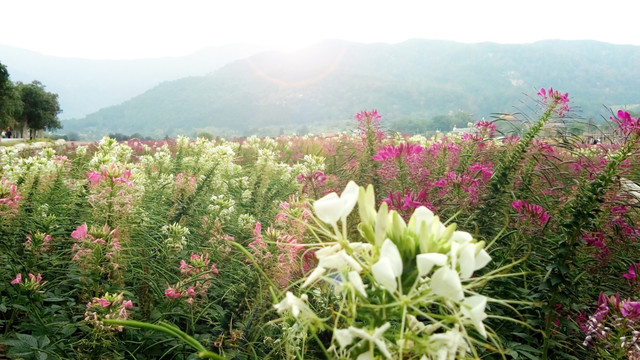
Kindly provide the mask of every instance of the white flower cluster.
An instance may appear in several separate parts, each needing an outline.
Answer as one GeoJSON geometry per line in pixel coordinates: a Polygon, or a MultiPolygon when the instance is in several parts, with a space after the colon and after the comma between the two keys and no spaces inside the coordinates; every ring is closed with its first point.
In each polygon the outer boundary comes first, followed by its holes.
{"type": "MultiPolygon", "coordinates": [[[[376,212],[372,187],[365,189],[350,181],[342,194],[331,193],[313,203],[316,216],[332,228],[318,230],[334,241],[327,243],[315,253],[319,264],[307,277],[301,288],[309,287],[320,281],[333,285],[329,289],[351,305],[341,307],[350,311],[337,317],[333,329],[332,347],[337,357],[374,358],[374,348],[388,360],[415,349],[429,349],[423,359],[454,359],[472,350],[465,327],[474,328],[479,335],[486,338],[487,333],[483,323],[487,298],[471,291],[486,279],[473,279],[474,272],[486,266],[491,259],[482,242],[476,242],[468,232],[456,231],[455,224],[446,226],[426,207],[418,207],[407,224],[395,211],[388,211],[385,202],[376,212]],[[345,222],[358,202],[361,222],[357,229],[366,242],[348,241],[345,222]],[[370,328],[373,319],[358,318],[359,308],[377,306],[386,309],[382,314],[390,313],[395,316],[376,320],[376,327],[370,328]],[[369,342],[368,351],[362,352],[361,342],[369,342]],[[443,312],[429,317],[429,312],[436,308],[443,312]],[[401,311],[388,311],[393,307],[401,307],[401,311]],[[410,332],[412,341],[404,341],[410,332]],[[422,342],[420,346],[414,346],[418,339],[422,342]],[[392,327],[393,322],[400,323],[392,327]],[[342,222],[342,229],[337,225],[342,222]],[[399,313],[403,318],[397,319],[399,313]]],[[[297,319],[303,312],[307,320],[313,318],[306,301],[298,301],[292,293],[288,293],[287,298],[275,306],[280,314],[289,309],[297,319]]]]}

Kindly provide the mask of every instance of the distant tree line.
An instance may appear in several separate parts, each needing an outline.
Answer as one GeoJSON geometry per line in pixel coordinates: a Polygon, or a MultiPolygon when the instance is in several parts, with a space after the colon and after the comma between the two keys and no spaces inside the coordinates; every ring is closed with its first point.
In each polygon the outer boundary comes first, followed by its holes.
{"type": "Polygon", "coordinates": [[[62,125],[58,118],[58,114],[62,112],[58,100],[58,94],[45,91],[45,87],[41,82],[37,81],[27,84],[20,82],[13,83],[9,78],[9,73],[5,65],[0,62],[0,127],[3,131],[10,127],[14,135],[17,131],[21,132],[23,137],[29,136],[30,138],[34,138],[38,130],[48,130],[61,129],[62,125]],[[28,129],[29,134],[23,133],[28,129]]]}

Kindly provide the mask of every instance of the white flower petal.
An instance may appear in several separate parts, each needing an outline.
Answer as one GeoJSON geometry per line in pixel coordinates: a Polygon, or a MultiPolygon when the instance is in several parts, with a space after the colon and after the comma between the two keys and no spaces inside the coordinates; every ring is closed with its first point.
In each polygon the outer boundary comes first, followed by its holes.
{"type": "Polygon", "coordinates": [[[459,257],[460,271],[460,277],[463,279],[467,279],[471,277],[475,268],[475,245],[471,243],[465,243],[462,247],[460,251],[459,257]]]}
{"type": "Polygon", "coordinates": [[[352,257],[347,254],[345,250],[341,250],[335,254],[327,256],[320,258],[318,266],[328,269],[335,269],[337,270],[350,269],[354,270],[358,272],[362,271],[361,265],[352,257]]]}
{"type": "Polygon", "coordinates": [[[317,217],[322,221],[329,224],[336,224],[340,218],[342,213],[343,207],[343,202],[338,196],[335,192],[323,196],[323,198],[316,200],[313,204],[314,211],[317,217]]]}
{"type": "Polygon", "coordinates": [[[486,250],[482,249],[481,249],[479,253],[475,256],[475,266],[474,270],[478,270],[483,268],[484,267],[491,261],[491,257],[487,252],[486,250]]]}
{"type": "Polygon", "coordinates": [[[398,249],[395,243],[389,239],[386,239],[383,243],[380,252],[380,257],[385,257],[389,259],[391,264],[393,268],[394,274],[396,276],[402,276],[403,266],[402,258],[398,249]]]}
{"type": "Polygon", "coordinates": [[[367,294],[362,280],[358,272],[354,271],[350,271],[348,275],[348,280],[361,295],[366,298],[367,294]]]}
{"type": "Polygon", "coordinates": [[[323,275],[326,271],[326,269],[322,267],[318,266],[313,271],[307,278],[301,287],[303,288],[308,286],[311,284],[323,275]]]}
{"type": "Polygon", "coordinates": [[[487,316],[485,310],[487,299],[485,296],[476,295],[467,298],[462,302],[461,306],[461,310],[464,316],[470,318],[476,329],[480,334],[482,336],[486,338],[487,334],[484,326],[483,321],[487,316]]]}
{"type": "Polygon", "coordinates": [[[457,302],[463,299],[464,295],[458,273],[448,267],[442,267],[435,271],[431,279],[431,288],[436,295],[452,299],[457,302]]]}
{"type": "Polygon", "coordinates": [[[345,219],[351,212],[355,206],[357,202],[359,194],[359,187],[354,181],[349,181],[343,192],[340,197],[342,204],[342,208],[340,214],[340,218],[345,219]]]}
{"type": "Polygon", "coordinates": [[[367,351],[367,352],[361,354],[355,359],[358,360],[374,360],[374,357],[372,352],[371,351],[367,351]]]}
{"type": "Polygon", "coordinates": [[[454,231],[453,235],[452,236],[451,241],[455,241],[462,244],[472,241],[473,239],[472,235],[470,233],[462,231],[454,231]]]}
{"type": "Polygon", "coordinates": [[[424,276],[428,274],[434,266],[442,266],[446,264],[448,258],[446,255],[438,253],[426,253],[417,255],[416,260],[419,273],[420,276],[424,276]]]}
{"type": "Polygon", "coordinates": [[[334,332],[334,336],[338,343],[340,347],[340,349],[342,349],[349,345],[353,342],[353,337],[349,331],[348,329],[335,329],[334,332]]]}
{"type": "Polygon", "coordinates": [[[414,212],[409,222],[412,229],[415,233],[419,233],[420,231],[421,224],[424,223],[428,225],[432,222],[434,217],[434,213],[430,210],[423,206],[419,206],[414,212]]]}
{"type": "Polygon", "coordinates": [[[374,277],[376,281],[380,284],[387,290],[392,293],[396,291],[397,287],[396,277],[394,273],[393,266],[389,258],[385,257],[381,257],[378,262],[373,265],[371,269],[374,277]]]}

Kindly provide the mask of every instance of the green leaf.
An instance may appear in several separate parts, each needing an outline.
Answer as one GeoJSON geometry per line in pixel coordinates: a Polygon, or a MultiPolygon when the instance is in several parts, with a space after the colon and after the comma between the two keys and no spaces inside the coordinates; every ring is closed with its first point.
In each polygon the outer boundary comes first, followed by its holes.
{"type": "Polygon", "coordinates": [[[32,347],[34,348],[38,348],[38,340],[34,337],[30,335],[26,334],[16,334],[16,337],[20,340],[32,347]]]}

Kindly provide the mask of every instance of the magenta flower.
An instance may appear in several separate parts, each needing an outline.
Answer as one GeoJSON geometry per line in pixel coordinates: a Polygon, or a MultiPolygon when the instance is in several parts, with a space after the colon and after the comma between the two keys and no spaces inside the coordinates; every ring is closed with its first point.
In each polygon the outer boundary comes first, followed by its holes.
{"type": "Polygon", "coordinates": [[[107,306],[111,305],[111,302],[103,298],[97,298],[96,301],[98,304],[104,308],[105,307],[109,307],[107,306]]]}
{"type": "Polygon", "coordinates": [[[386,146],[379,150],[377,154],[373,156],[373,160],[380,162],[382,162],[388,159],[396,159],[401,156],[409,157],[420,153],[425,149],[421,146],[416,144],[407,144],[403,143],[398,146],[386,146]]]}
{"type": "Polygon", "coordinates": [[[86,173],[87,177],[91,184],[93,186],[97,185],[100,182],[102,175],[100,172],[94,170],[90,172],[88,172],[86,173]]]}
{"type": "Polygon", "coordinates": [[[560,105],[560,108],[556,110],[559,117],[563,117],[565,112],[569,111],[569,105],[568,107],[569,100],[568,93],[562,94],[558,91],[550,87],[548,91],[543,88],[537,93],[542,99],[545,104],[549,104],[549,101],[551,101],[551,104],[560,105]]]}
{"type": "Polygon", "coordinates": [[[635,132],[636,133],[640,132],[640,117],[636,118],[632,118],[628,112],[621,110],[617,111],[617,117],[611,117],[610,119],[617,123],[622,134],[627,135],[627,136],[635,132]]]}
{"type": "Polygon", "coordinates": [[[518,199],[512,203],[512,207],[519,213],[525,216],[529,216],[532,220],[536,220],[540,225],[544,225],[551,217],[544,209],[541,205],[531,204],[523,200],[518,199]]]}
{"type": "Polygon", "coordinates": [[[187,296],[193,297],[197,295],[197,294],[193,286],[189,286],[187,290],[186,291],[187,296]]]}
{"type": "Polygon", "coordinates": [[[640,264],[638,263],[634,263],[636,264],[631,264],[629,267],[629,271],[626,273],[622,276],[629,280],[635,282],[637,279],[637,274],[639,267],[640,269],[640,264]]]}
{"type": "Polygon", "coordinates": [[[84,239],[87,235],[87,227],[86,223],[79,226],[71,233],[71,237],[75,239],[80,240],[84,239]]]}
{"type": "Polygon", "coordinates": [[[10,284],[20,284],[22,281],[22,277],[21,273],[17,273],[19,274],[16,274],[16,278],[10,282],[12,283],[10,284]]]}
{"type": "Polygon", "coordinates": [[[365,125],[368,122],[377,124],[378,120],[382,118],[381,117],[378,113],[376,109],[372,109],[374,110],[368,111],[364,110],[357,114],[355,116],[361,126],[365,125]]]}
{"type": "Polygon", "coordinates": [[[177,287],[167,287],[169,288],[165,289],[165,297],[172,300],[174,299],[178,299],[181,296],[180,291],[177,287]]]}
{"type": "Polygon", "coordinates": [[[636,318],[640,317],[640,302],[632,301],[628,300],[626,301],[622,301],[620,304],[620,311],[624,317],[629,318],[636,318]]]}
{"type": "Polygon", "coordinates": [[[212,264],[211,269],[210,267],[211,272],[213,272],[215,274],[219,274],[219,269],[218,271],[217,266],[216,264],[212,264]]]}

